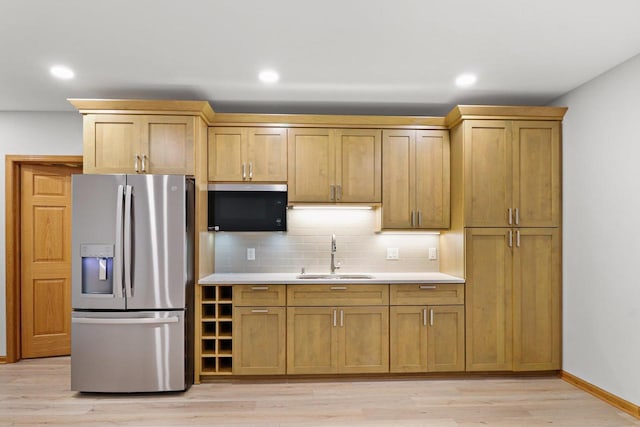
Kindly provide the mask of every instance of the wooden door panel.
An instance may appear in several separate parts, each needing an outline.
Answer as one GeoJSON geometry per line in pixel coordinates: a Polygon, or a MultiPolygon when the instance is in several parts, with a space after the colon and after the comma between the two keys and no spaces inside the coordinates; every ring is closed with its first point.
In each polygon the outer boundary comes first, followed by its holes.
{"type": "Polygon", "coordinates": [[[450,220],[450,148],[448,131],[435,131],[417,131],[415,147],[415,183],[416,209],[419,213],[419,220],[417,226],[421,228],[448,228],[450,220]]]}
{"type": "Polygon", "coordinates": [[[272,374],[285,374],[286,370],[285,356],[286,342],[286,313],[284,307],[253,308],[245,307],[234,308],[233,319],[234,331],[233,348],[234,361],[233,368],[233,374],[253,374],[257,375],[272,374]]]}
{"type": "Polygon", "coordinates": [[[70,353],[71,273],[71,183],[70,174],[78,172],[75,168],[51,166],[23,166],[21,170],[21,303],[21,352],[23,358],[63,355],[70,353]]]}
{"type": "Polygon", "coordinates": [[[508,209],[513,207],[512,202],[512,145],[510,139],[509,123],[505,121],[479,121],[471,120],[464,123],[465,142],[464,152],[465,176],[465,207],[467,205],[465,225],[471,227],[500,227],[509,225],[508,216],[508,209]]]}
{"type": "Polygon", "coordinates": [[[414,306],[394,306],[390,308],[390,372],[427,372],[427,342],[426,307],[414,306]]]}
{"type": "Polygon", "coordinates": [[[193,117],[181,116],[160,116],[143,116],[142,127],[143,125],[140,155],[147,155],[144,172],[159,174],[194,174],[194,131],[195,123],[193,117]]]}
{"type": "Polygon", "coordinates": [[[248,132],[246,160],[248,163],[248,174],[250,170],[252,176],[247,177],[252,181],[260,182],[287,181],[287,132],[285,128],[250,128],[248,132]]]}
{"type": "Polygon", "coordinates": [[[413,184],[415,180],[414,160],[415,140],[415,132],[404,130],[384,130],[383,135],[383,228],[396,228],[400,229],[411,228],[411,215],[414,208],[415,198],[413,191],[413,184]]]}
{"type": "Polygon", "coordinates": [[[296,307],[287,309],[287,374],[306,374],[337,373],[337,358],[338,344],[336,327],[333,325],[337,315],[336,309],[324,307],[296,307]]]}
{"type": "Polygon", "coordinates": [[[464,322],[464,305],[457,305],[455,306],[430,306],[428,310],[429,326],[427,335],[428,341],[427,347],[428,351],[428,370],[431,372],[443,372],[464,371],[465,367],[464,342],[465,337],[464,322]]]}
{"type": "Polygon", "coordinates": [[[466,367],[468,371],[512,370],[512,254],[508,244],[508,229],[500,228],[474,228],[466,230],[466,282],[465,286],[466,304],[466,367]]]}
{"type": "Polygon", "coordinates": [[[335,202],[335,191],[332,199],[331,186],[335,186],[335,145],[329,129],[288,129],[288,197],[290,202],[335,202]]]}
{"type": "Polygon", "coordinates": [[[247,132],[246,128],[209,128],[208,135],[208,181],[242,181],[243,177],[242,173],[243,159],[244,154],[241,147],[246,144],[247,132]]]}
{"type": "Polygon", "coordinates": [[[338,372],[343,373],[389,372],[389,307],[350,307],[340,309],[339,334],[339,347],[338,372]]]}
{"type": "Polygon", "coordinates": [[[514,369],[521,371],[560,369],[561,326],[561,287],[560,234],[557,228],[526,228],[516,231],[520,234],[515,252],[514,263],[514,369]]]}
{"type": "Polygon", "coordinates": [[[558,122],[514,122],[512,127],[513,131],[514,163],[513,167],[514,175],[514,207],[518,208],[519,226],[526,227],[551,227],[560,225],[560,189],[561,185],[560,170],[560,134],[558,122]]]}
{"type": "Polygon", "coordinates": [[[132,115],[97,115],[84,115],[84,147],[83,152],[85,173],[135,173],[135,157],[139,150],[138,143],[140,136],[139,117],[132,115]]]}
{"type": "Polygon", "coordinates": [[[363,202],[377,203],[381,201],[381,130],[361,130],[357,129],[349,130],[336,130],[335,135],[337,144],[336,155],[336,181],[339,186],[336,199],[340,202],[350,202],[354,203],[363,202]]]}

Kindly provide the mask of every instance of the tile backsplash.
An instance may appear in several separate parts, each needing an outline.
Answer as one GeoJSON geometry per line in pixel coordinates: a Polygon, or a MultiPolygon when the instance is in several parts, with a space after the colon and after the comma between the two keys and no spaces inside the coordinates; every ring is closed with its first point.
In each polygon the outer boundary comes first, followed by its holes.
{"type": "Polygon", "coordinates": [[[328,273],[330,268],[330,252],[331,234],[335,232],[337,242],[336,259],[341,265],[339,272],[426,272],[439,271],[439,234],[413,233],[398,234],[388,233],[375,233],[376,213],[372,210],[342,209],[289,209],[287,213],[288,232],[219,232],[215,234],[215,271],[219,273],[236,272],[300,272],[303,266],[308,273],[328,273]],[[399,256],[398,260],[386,260],[387,248],[397,248],[399,256]],[[428,260],[429,248],[437,248],[438,260],[428,260]],[[247,260],[247,248],[255,248],[255,260],[247,260]]]}

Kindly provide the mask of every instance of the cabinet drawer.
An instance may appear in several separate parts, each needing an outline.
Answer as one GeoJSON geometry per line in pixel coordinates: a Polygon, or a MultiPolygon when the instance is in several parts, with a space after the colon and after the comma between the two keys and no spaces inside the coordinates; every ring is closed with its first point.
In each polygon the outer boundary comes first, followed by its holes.
{"type": "Polygon", "coordinates": [[[286,298],[286,285],[233,285],[233,306],[285,306],[286,298]]]}
{"type": "Polygon", "coordinates": [[[391,285],[390,294],[391,305],[440,305],[447,304],[451,305],[460,304],[464,304],[464,284],[399,284],[395,285],[391,285]]]}
{"type": "Polygon", "coordinates": [[[371,285],[340,283],[335,284],[297,285],[288,285],[287,290],[287,304],[290,306],[346,306],[369,305],[387,305],[389,301],[389,289],[388,285],[382,284],[371,285]]]}

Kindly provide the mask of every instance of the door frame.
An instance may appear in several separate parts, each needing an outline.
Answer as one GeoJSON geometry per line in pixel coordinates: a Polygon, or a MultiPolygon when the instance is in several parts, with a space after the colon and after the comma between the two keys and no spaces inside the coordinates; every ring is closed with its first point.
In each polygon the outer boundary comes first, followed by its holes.
{"type": "Polygon", "coordinates": [[[6,280],[6,346],[7,350],[6,363],[16,362],[21,359],[21,295],[20,291],[21,275],[20,271],[21,263],[20,251],[21,247],[21,225],[20,221],[21,205],[21,169],[23,165],[29,165],[83,167],[83,157],[79,155],[6,155],[5,160],[5,240],[6,258],[5,262],[6,280]]]}

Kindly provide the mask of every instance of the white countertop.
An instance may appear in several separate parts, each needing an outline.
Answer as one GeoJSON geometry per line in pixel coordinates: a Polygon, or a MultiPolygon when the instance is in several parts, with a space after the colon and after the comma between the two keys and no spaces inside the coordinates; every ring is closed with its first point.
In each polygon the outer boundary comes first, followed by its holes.
{"type": "MultiPolygon", "coordinates": [[[[314,284],[322,284],[339,282],[353,284],[353,283],[372,284],[401,283],[464,283],[464,279],[446,274],[437,272],[393,273],[384,272],[386,273],[365,273],[374,277],[370,279],[338,279],[334,278],[324,279],[297,279],[298,273],[215,273],[199,280],[198,284],[314,284]]],[[[345,272],[341,274],[359,274],[345,272]]]]}

